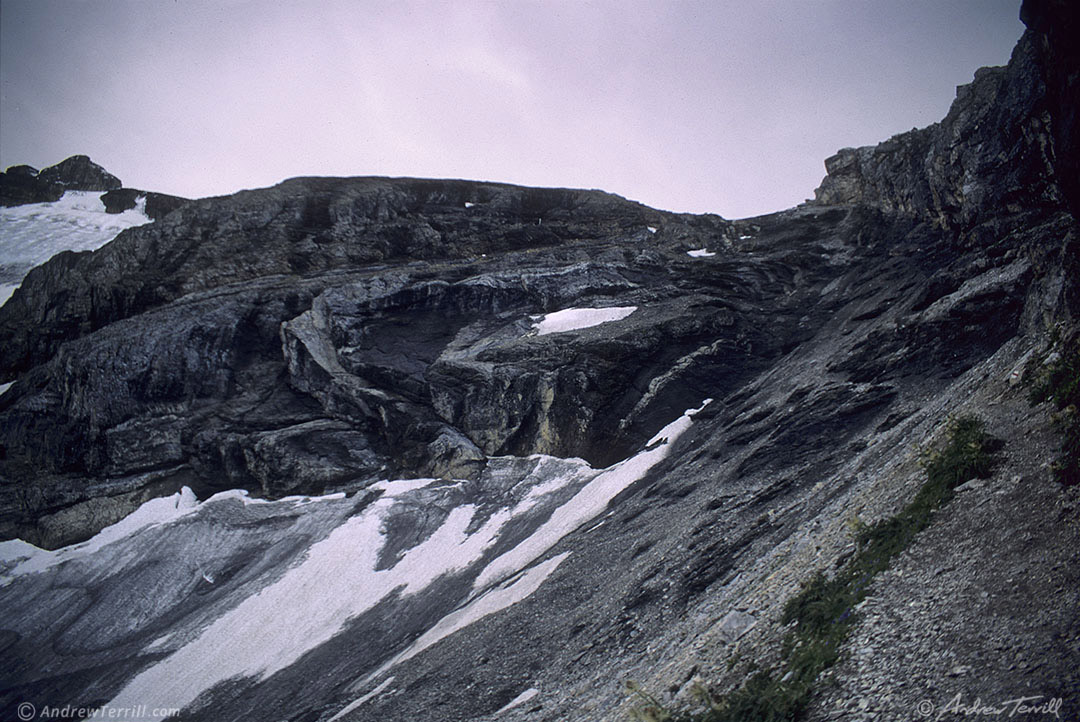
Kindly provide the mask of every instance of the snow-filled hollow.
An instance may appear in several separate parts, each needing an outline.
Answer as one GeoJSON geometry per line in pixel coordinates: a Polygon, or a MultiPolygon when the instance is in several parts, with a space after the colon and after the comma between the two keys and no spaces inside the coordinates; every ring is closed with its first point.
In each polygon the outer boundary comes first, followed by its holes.
{"type": "Polygon", "coordinates": [[[693,257],[697,258],[708,257],[713,257],[717,253],[709,251],[705,248],[704,248],[687,251],[687,255],[693,257]]]}
{"type": "Polygon", "coordinates": [[[602,324],[621,320],[629,316],[637,310],[637,306],[624,306],[622,307],[592,308],[571,308],[539,316],[532,317],[535,322],[534,333],[539,336],[560,333],[588,328],[602,324]]]}

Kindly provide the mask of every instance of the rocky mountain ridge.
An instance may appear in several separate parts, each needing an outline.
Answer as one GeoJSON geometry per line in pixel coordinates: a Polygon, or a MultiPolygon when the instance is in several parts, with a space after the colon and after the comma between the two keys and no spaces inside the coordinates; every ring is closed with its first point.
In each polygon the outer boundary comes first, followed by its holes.
{"type": "MultiPolygon", "coordinates": [[[[242,719],[253,710],[283,709],[286,719],[615,720],[629,713],[621,684],[629,676],[677,704],[697,680],[728,687],[776,653],[779,609],[814,569],[831,569],[852,544],[845,528],[854,513],[870,521],[894,513],[918,482],[917,450],[938,438],[950,412],[976,412],[1007,444],[988,518],[1002,525],[1034,497],[1056,506],[1043,538],[1053,580],[1040,599],[1062,639],[1076,626],[1061,609],[1075,608],[1076,497],[1049,480],[1050,433],[1045,409],[1028,413],[1017,379],[1056,351],[1050,333],[1073,334],[1078,307],[1076,191],[1059,173],[1078,153],[1060,126],[1074,116],[1058,28],[1073,16],[1052,2],[1025,4],[1026,33],[1007,68],[980,71],[940,124],[832,157],[814,203],[752,220],[670,214],[599,192],[411,179],[296,179],[262,190],[189,203],[89,254],[62,254],[33,271],[0,313],[3,379],[15,382],[0,398],[2,531],[50,548],[83,539],[149,500],[173,499],[159,522],[54,553],[9,547],[0,599],[10,668],[2,682],[4,702],[183,706],[183,719],[242,719]],[[577,318],[555,334],[542,331],[554,319],[577,318]],[[243,501],[239,487],[272,501],[243,501]]],[[[1037,649],[1061,655],[1025,672],[987,665],[978,688],[1007,695],[1015,677],[1047,697],[1073,694],[1079,649],[1051,641],[1037,649]]],[[[852,694],[876,690],[857,661],[838,671],[844,707],[822,697],[810,714],[909,719],[920,690],[859,707],[852,694]]],[[[986,531],[953,519],[953,531],[977,547],[986,531]]],[[[879,649],[881,635],[867,634],[860,648],[879,649]]]]}
{"type": "Polygon", "coordinates": [[[84,155],[75,155],[40,171],[30,165],[18,165],[10,167],[0,174],[0,206],[8,207],[36,203],[54,202],[60,199],[66,191],[102,191],[101,198],[107,212],[116,214],[135,208],[138,200],[143,199],[146,212],[150,218],[157,220],[189,200],[175,196],[123,187],[121,180],[84,155]]]}
{"type": "Polygon", "coordinates": [[[0,205],[9,206],[58,200],[66,190],[85,191],[107,191],[121,187],[121,181],[84,155],[76,155],[40,171],[30,165],[20,165],[9,167],[6,172],[0,173],[0,205]]]}

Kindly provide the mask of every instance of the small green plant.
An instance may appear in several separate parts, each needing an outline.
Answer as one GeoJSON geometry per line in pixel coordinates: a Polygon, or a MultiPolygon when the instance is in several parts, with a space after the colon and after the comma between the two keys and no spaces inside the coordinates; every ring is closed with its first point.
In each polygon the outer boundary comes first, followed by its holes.
{"type": "Polygon", "coordinates": [[[1077,414],[1080,407],[1080,335],[1075,335],[1063,345],[1063,349],[1058,360],[1052,364],[1037,378],[1029,397],[1032,404],[1050,401],[1056,408],[1055,421],[1063,433],[1064,439],[1060,457],[1054,464],[1054,473],[1059,482],[1066,485],[1080,484],[1080,419],[1077,414]]]}
{"type": "Polygon", "coordinates": [[[626,690],[639,699],[639,703],[631,711],[631,716],[638,722],[668,722],[674,719],[672,714],[651,694],[645,690],[636,682],[632,680],[627,680],[624,684],[626,690]]]}
{"type": "Polygon", "coordinates": [[[781,621],[794,626],[783,639],[780,666],[755,672],[742,686],[724,695],[712,695],[707,689],[695,690],[694,698],[708,709],[694,714],[669,711],[635,685],[631,690],[646,702],[645,710],[667,716],[643,717],[635,709],[636,719],[649,722],[776,722],[796,720],[804,710],[819,675],[839,660],[843,643],[856,620],[858,608],[867,595],[872,578],[887,567],[891,559],[908,546],[916,534],[930,523],[933,513],[952,498],[955,487],[971,479],[988,477],[994,468],[1001,443],[987,434],[975,417],[963,417],[949,421],[947,444],[941,450],[926,453],[923,463],[927,478],[913,500],[896,515],[868,526],[857,518],[847,524],[856,539],[856,552],[832,578],[820,572],[804,583],[801,590],[786,603],[781,621]]]}

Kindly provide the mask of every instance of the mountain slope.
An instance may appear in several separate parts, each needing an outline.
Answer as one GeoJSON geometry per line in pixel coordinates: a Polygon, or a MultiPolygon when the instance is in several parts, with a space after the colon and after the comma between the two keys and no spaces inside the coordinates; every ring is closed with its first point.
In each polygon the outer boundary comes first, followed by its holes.
{"type": "MultiPolygon", "coordinates": [[[[672,215],[594,191],[528,189],[488,182],[298,178],[269,189],[192,202],[90,254],[63,254],[31,272],[0,313],[4,378],[15,381],[2,397],[4,708],[63,700],[79,706],[183,708],[182,719],[621,720],[628,712],[622,681],[688,701],[692,682],[737,684],[750,663],[775,661],[781,608],[802,581],[850,552],[853,517],[869,522],[895,514],[920,484],[919,449],[938,441],[951,413],[976,413],[1006,444],[998,471],[983,491],[971,489],[941,518],[956,543],[953,557],[933,527],[900,566],[941,594],[961,588],[945,580],[999,577],[992,556],[972,558],[973,570],[939,579],[930,565],[958,566],[995,539],[1010,575],[995,581],[998,621],[1019,615],[1002,586],[1028,563],[1049,571],[1036,585],[1035,617],[1052,626],[1029,646],[1040,665],[996,665],[956,674],[957,686],[929,686],[841,708],[824,695],[814,698],[809,714],[908,719],[921,691],[943,705],[952,691],[1067,696],[1077,687],[1076,647],[1054,641],[1073,629],[1067,611],[1076,600],[1076,491],[1055,485],[1047,468],[1054,448],[1047,408],[1029,410],[1022,387],[1009,383],[1050,358],[1071,335],[1078,308],[1077,227],[1059,158],[1078,149],[1061,145],[1061,102],[1052,79],[1063,73],[1048,35],[1032,29],[1005,68],[979,72],[942,123],[832,158],[815,203],[754,219],[672,215]],[[1026,521],[1039,511],[1053,512],[1039,529],[1026,521]]],[[[885,578],[873,618],[903,620],[860,630],[870,651],[837,669],[843,704],[895,682],[898,669],[950,674],[952,656],[910,655],[872,679],[894,631],[916,628],[936,614],[895,613],[908,590],[885,578]]],[[[959,665],[978,651],[978,619],[958,625],[957,637],[927,634],[913,648],[953,645],[959,665]]],[[[1060,8],[1025,8],[1032,28],[1060,8]]],[[[1025,630],[1005,631],[993,643],[1018,645],[1025,630]]]]}

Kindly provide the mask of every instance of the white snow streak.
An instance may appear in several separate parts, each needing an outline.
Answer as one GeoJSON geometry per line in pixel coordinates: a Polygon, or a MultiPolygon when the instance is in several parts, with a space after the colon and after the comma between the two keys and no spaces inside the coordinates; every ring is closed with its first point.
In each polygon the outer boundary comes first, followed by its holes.
{"type": "Polygon", "coordinates": [[[690,425],[692,416],[708,404],[711,399],[704,402],[701,408],[688,411],[662,429],[649,443],[648,448],[638,454],[600,472],[571,499],[553,512],[549,519],[529,537],[488,564],[474,583],[474,589],[478,590],[516,573],[548,550],[564,537],[602,512],[617,495],[646,474],[654,465],[667,456],[671,445],[690,425]]]}
{"type": "Polygon", "coordinates": [[[715,252],[711,252],[704,248],[699,249],[687,251],[687,255],[694,257],[711,257],[716,255],[715,252]]]}
{"type": "Polygon", "coordinates": [[[397,495],[430,483],[432,479],[376,483],[370,488],[386,490],[386,494],[359,515],[351,518],[310,548],[303,561],[287,571],[281,579],[246,600],[208,626],[198,638],[130,681],[109,706],[187,707],[204,691],[229,678],[255,676],[263,680],[296,662],[302,655],[335,637],[348,622],[395,592],[408,595],[422,590],[442,575],[462,571],[479,558],[511,516],[506,510],[493,515],[476,533],[465,533],[476,511],[471,505],[454,508],[434,534],[409,550],[389,569],[375,570],[383,542],[382,521],[397,495]]]}
{"type": "Polygon", "coordinates": [[[623,319],[637,310],[635,305],[626,307],[590,308],[571,308],[532,318],[537,322],[534,328],[537,335],[545,335],[586,328],[623,319]]]}
{"type": "MultiPolygon", "coordinates": [[[[575,496],[554,511],[547,521],[525,540],[487,565],[474,582],[474,597],[463,607],[445,616],[407,648],[364,679],[358,686],[363,687],[396,665],[408,660],[447,637],[484,617],[506,608],[532,595],[571,553],[565,552],[529,567],[537,559],[564,537],[602,512],[616,495],[641,478],[670,451],[671,444],[692,424],[692,418],[713,400],[707,398],[699,408],[689,410],[666,426],[651,439],[646,450],[605,470],[594,470],[582,461],[580,467],[566,477],[596,474],[575,496]]],[[[557,482],[554,478],[535,488],[508,513],[512,517],[533,506],[537,497],[563,487],[568,481],[557,482]]],[[[370,693],[341,709],[329,722],[333,722],[354,710],[370,698],[370,693]]],[[[501,712],[530,699],[536,691],[504,707],[501,712]]]]}
{"type": "Polygon", "coordinates": [[[333,722],[354,710],[384,691],[395,678],[392,675],[385,680],[369,692],[358,699],[352,702],[328,720],[328,722],[333,722]]]}
{"type": "Polygon", "coordinates": [[[532,699],[539,694],[540,690],[536,688],[531,688],[524,691],[504,706],[494,714],[499,715],[532,699]]]}
{"type": "Polygon", "coordinates": [[[6,586],[17,576],[44,571],[57,564],[73,559],[90,555],[107,545],[127,537],[147,527],[170,522],[194,511],[198,506],[198,501],[191,489],[185,486],[181,491],[169,496],[148,500],[133,512],[114,524],[104,528],[88,541],[51,551],[45,550],[19,540],[0,543],[0,562],[16,562],[13,568],[0,576],[0,586],[6,586]]]}

